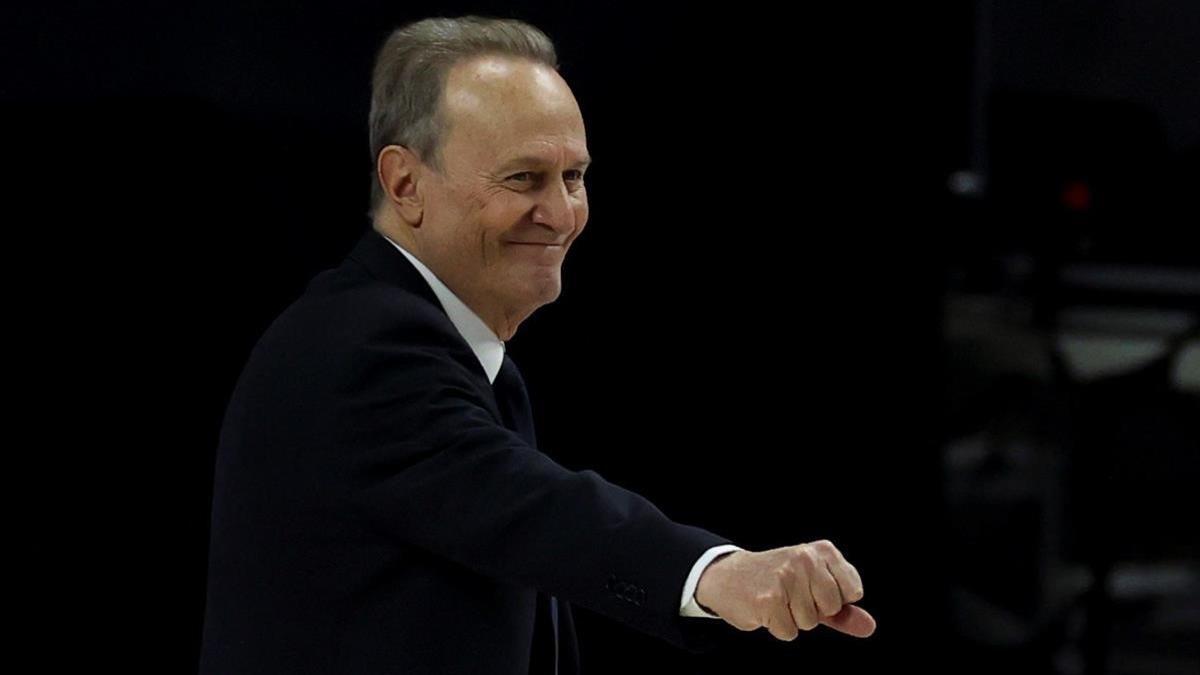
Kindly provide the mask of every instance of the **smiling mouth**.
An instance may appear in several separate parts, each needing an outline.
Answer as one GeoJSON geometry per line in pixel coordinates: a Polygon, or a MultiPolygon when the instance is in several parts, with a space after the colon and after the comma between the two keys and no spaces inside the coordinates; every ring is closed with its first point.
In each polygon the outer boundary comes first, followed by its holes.
{"type": "Polygon", "coordinates": [[[563,244],[553,244],[533,242],[520,242],[510,241],[509,244],[525,246],[537,246],[546,247],[561,248],[563,244]]]}

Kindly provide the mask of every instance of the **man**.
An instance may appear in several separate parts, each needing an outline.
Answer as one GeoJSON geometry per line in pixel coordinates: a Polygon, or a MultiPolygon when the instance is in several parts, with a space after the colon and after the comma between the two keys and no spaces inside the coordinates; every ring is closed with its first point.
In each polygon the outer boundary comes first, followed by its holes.
{"type": "Polygon", "coordinates": [[[590,163],[581,111],[557,69],[553,46],[543,33],[525,23],[469,18],[420,21],[392,33],[379,53],[373,78],[371,141],[376,160],[372,225],[340,267],[320,273],[256,344],[227,408],[216,461],[208,594],[201,665],[202,673],[577,673],[580,668],[570,605],[578,604],[696,653],[708,649],[716,617],[744,631],[764,626],[785,641],[821,622],[857,636],[870,634],[874,620],[853,604],[862,594],[859,575],[828,541],[753,553],[703,529],[672,522],[650,502],[591,471],[568,471],[538,450],[522,378],[504,347],[528,315],[560,294],[562,260],[588,220],[585,174],[590,163]]]}

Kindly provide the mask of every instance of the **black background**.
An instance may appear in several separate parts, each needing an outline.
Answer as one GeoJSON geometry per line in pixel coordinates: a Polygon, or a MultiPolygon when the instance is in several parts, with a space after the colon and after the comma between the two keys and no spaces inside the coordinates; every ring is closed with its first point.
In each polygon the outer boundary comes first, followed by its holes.
{"type": "MultiPolygon", "coordinates": [[[[945,604],[948,562],[940,460],[944,383],[939,321],[947,268],[961,251],[1015,238],[962,219],[945,194],[945,176],[972,158],[972,89],[977,17],[970,3],[808,5],[652,3],[145,2],[29,4],[2,22],[6,221],[21,448],[15,470],[35,575],[17,584],[35,603],[29,624],[45,664],[74,657],[154,672],[194,671],[202,623],[213,453],[224,406],[252,344],[314,274],[339,262],[364,228],[371,167],[366,134],[370,65],[378,45],[393,26],[424,15],[478,13],[525,18],[550,34],[585,117],[591,154],[589,224],[564,267],[564,294],[527,321],[509,345],[529,384],[543,449],[570,469],[590,468],[657,503],[671,518],[708,528],[755,550],[831,538],[860,570],[879,632],[863,642],[821,629],[788,644],[730,628],[730,641],[714,656],[695,658],[583,609],[577,613],[585,672],[798,672],[834,668],[855,672],[920,663],[955,663],[945,604]]],[[[1018,3],[995,27],[995,43],[1021,49],[997,60],[991,80],[1021,106],[1048,90],[1132,101],[1162,127],[1150,162],[1162,171],[1195,155],[1196,130],[1195,55],[1186,3],[1157,3],[1142,22],[1124,20],[1134,3],[1102,3],[1100,20],[1074,3],[1047,18],[1031,3],[1018,3]],[[1062,61],[1081,44],[1113,57],[1114,63],[1062,61]]],[[[1186,235],[1175,220],[1150,239],[1100,238],[1099,255],[1132,250],[1140,260],[1184,261],[1186,235]]]]}

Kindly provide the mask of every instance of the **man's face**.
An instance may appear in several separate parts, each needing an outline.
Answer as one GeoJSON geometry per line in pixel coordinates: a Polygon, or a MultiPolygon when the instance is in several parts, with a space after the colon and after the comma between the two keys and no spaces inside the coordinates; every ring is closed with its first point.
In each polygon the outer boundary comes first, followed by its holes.
{"type": "Polygon", "coordinates": [[[553,69],[528,61],[503,57],[484,57],[458,64],[449,72],[442,103],[446,129],[440,150],[441,170],[428,172],[419,189],[424,203],[422,222],[416,232],[426,264],[489,324],[514,328],[535,309],[556,299],[561,291],[561,265],[572,242],[582,232],[589,214],[583,175],[589,161],[582,115],[568,85],[553,69]]]}

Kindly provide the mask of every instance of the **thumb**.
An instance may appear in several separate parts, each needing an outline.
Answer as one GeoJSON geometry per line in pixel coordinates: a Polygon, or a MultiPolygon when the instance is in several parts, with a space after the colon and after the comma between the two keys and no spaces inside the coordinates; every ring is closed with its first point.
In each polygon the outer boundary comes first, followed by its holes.
{"type": "Polygon", "coordinates": [[[854,605],[846,605],[835,615],[821,619],[820,623],[846,634],[862,638],[868,637],[875,631],[876,623],[874,619],[868,612],[854,605]]]}

